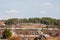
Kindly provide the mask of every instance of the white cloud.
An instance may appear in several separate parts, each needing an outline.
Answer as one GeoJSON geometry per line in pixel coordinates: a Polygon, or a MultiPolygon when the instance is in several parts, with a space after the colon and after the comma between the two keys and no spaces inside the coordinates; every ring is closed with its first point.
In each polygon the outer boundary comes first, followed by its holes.
{"type": "Polygon", "coordinates": [[[16,10],[15,10],[8,10],[4,12],[6,13],[15,14],[20,12],[16,10]]]}
{"type": "Polygon", "coordinates": [[[43,2],[45,3],[41,3],[40,6],[45,6],[50,7],[54,7],[54,5],[53,4],[48,2],[43,2]]]}
{"type": "Polygon", "coordinates": [[[45,11],[40,11],[41,14],[47,14],[49,12],[45,11]]]}

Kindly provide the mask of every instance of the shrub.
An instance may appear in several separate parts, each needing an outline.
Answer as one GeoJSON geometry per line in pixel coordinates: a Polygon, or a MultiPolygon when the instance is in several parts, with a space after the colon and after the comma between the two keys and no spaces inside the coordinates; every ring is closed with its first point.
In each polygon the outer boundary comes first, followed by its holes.
{"type": "Polygon", "coordinates": [[[3,39],[7,39],[7,38],[11,37],[12,33],[11,34],[10,30],[6,29],[4,30],[2,36],[3,34],[3,39]]]}
{"type": "Polygon", "coordinates": [[[9,38],[7,39],[9,40],[23,40],[18,36],[14,36],[9,38]]]}

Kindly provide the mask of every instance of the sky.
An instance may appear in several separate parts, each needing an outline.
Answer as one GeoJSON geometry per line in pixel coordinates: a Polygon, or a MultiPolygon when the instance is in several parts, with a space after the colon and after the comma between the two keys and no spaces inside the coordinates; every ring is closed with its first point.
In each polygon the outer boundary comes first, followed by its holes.
{"type": "Polygon", "coordinates": [[[40,17],[45,17],[58,18],[60,19],[60,0],[0,0],[0,20],[3,19],[16,18],[26,18],[37,17],[42,18],[40,17]]]}

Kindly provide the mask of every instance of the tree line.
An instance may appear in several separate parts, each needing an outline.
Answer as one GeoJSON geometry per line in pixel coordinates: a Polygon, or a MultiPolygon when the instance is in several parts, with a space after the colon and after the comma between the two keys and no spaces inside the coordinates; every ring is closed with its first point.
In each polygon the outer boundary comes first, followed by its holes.
{"type": "Polygon", "coordinates": [[[9,25],[13,24],[22,23],[37,23],[49,25],[55,25],[60,26],[60,19],[56,19],[48,17],[36,18],[37,17],[33,18],[27,18],[29,19],[25,18],[22,19],[14,18],[6,20],[5,24],[9,25]]]}

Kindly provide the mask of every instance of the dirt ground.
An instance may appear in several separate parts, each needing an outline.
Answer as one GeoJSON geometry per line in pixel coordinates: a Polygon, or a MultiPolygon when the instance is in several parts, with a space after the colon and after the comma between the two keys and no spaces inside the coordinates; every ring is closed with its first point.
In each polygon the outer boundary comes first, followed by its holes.
{"type": "Polygon", "coordinates": [[[48,37],[47,40],[60,40],[60,37],[48,37]]]}

